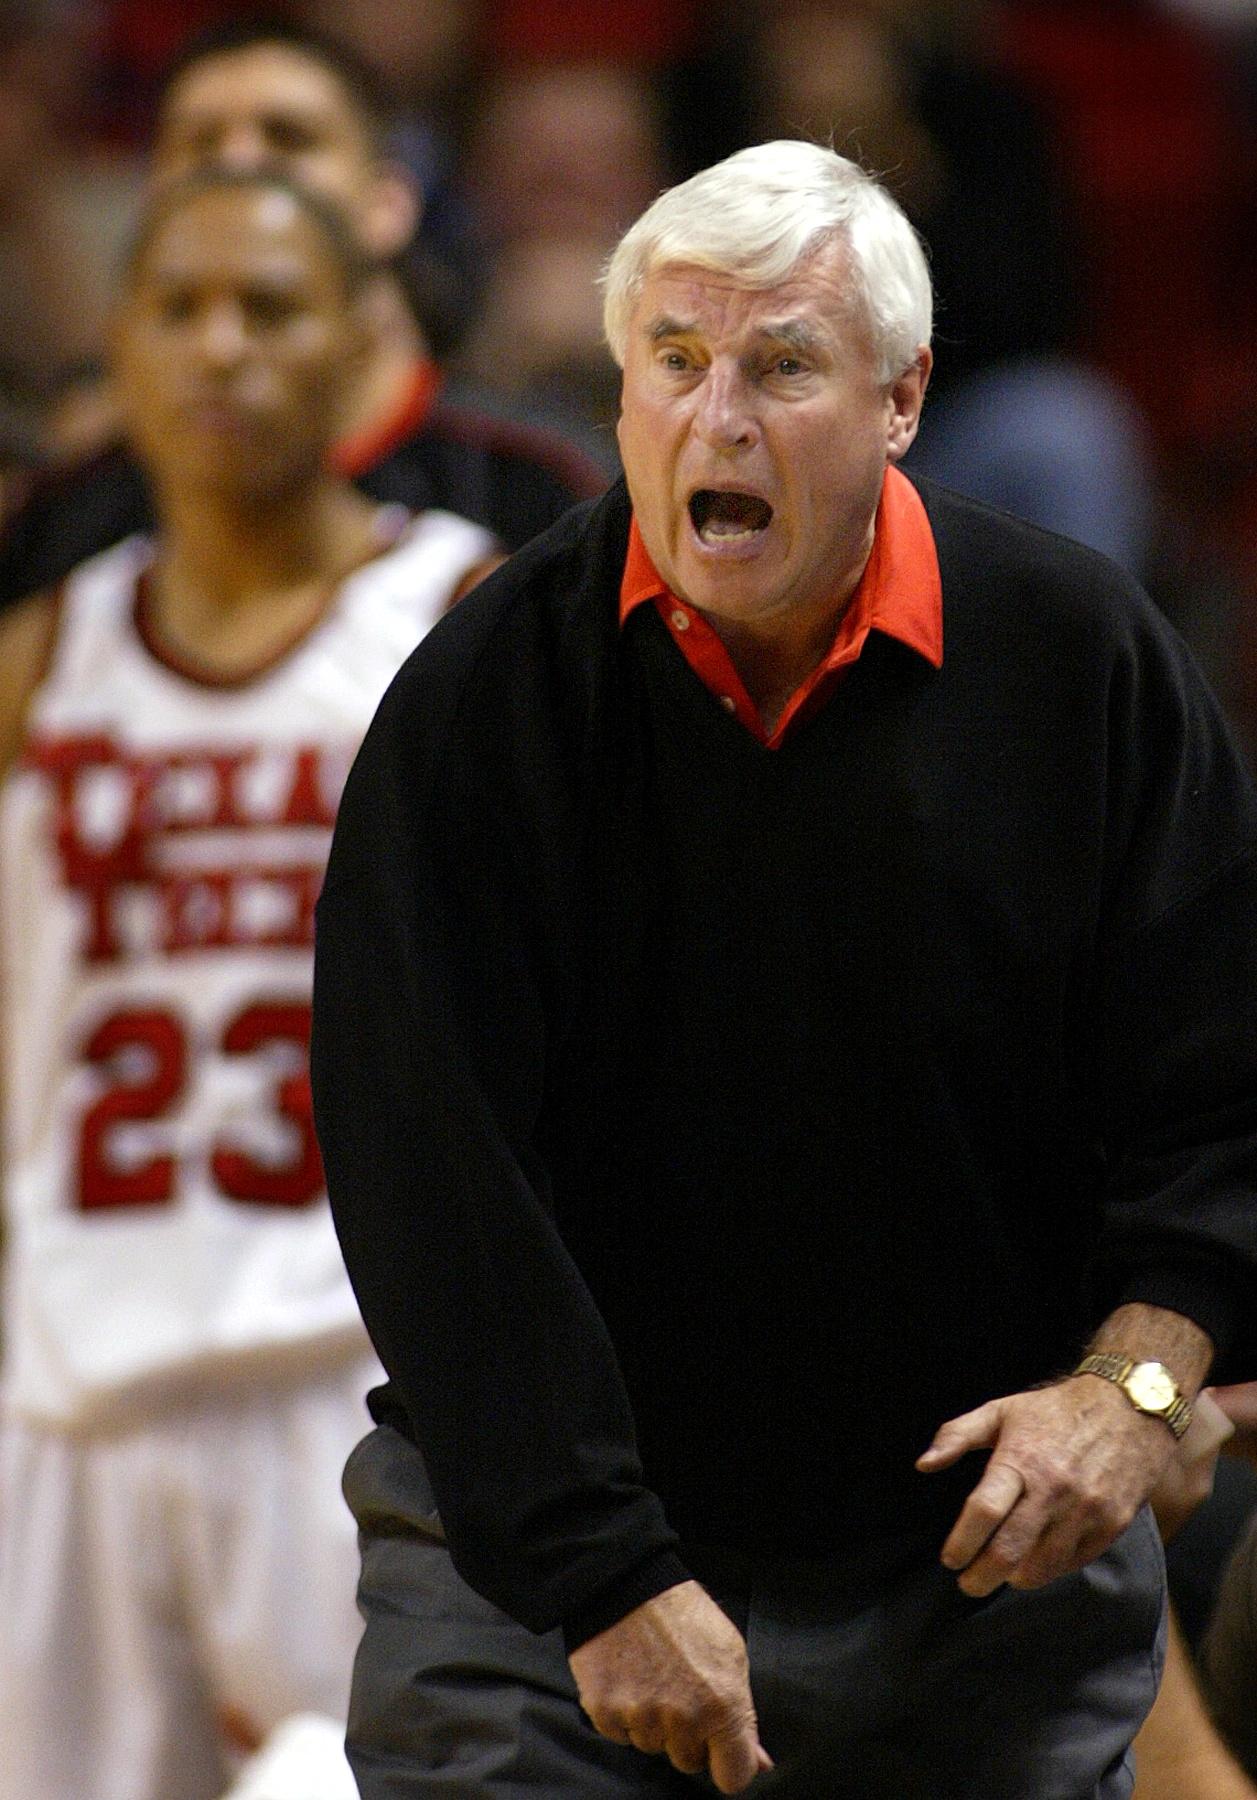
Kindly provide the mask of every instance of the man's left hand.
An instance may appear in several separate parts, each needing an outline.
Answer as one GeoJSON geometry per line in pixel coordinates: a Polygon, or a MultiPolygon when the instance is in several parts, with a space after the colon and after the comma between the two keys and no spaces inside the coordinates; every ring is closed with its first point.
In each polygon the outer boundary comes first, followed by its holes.
{"type": "Polygon", "coordinates": [[[990,1459],[943,1547],[942,1562],[959,1573],[960,1588],[972,1597],[987,1596],[1004,1583],[1019,1589],[1036,1588],[1095,1559],[1125,1530],[1175,1454],[1175,1439],[1163,1421],[1137,1412],[1114,1385],[1089,1375],[995,1400],[943,1424],[916,1466],[923,1474],[944,1470],[969,1451],[991,1449],[990,1459]]]}

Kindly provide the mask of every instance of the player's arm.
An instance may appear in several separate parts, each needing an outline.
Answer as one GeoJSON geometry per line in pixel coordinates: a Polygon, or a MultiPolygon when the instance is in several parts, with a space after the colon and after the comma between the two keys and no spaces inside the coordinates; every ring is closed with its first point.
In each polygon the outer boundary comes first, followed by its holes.
{"type": "MultiPolygon", "coordinates": [[[[0,782],[8,774],[21,749],[31,699],[48,666],[55,638],[58,611],[55,593],[37,595],[0,611],[0,782]]],[[[0,1087],[0,1113],[4,1105],[4,1092],[0,1087]]]]}
{"type": "Polygon", "coordinates": [[[1257,1787],[1245,1774],[1222,1741],[1200,1694],[1193,1666],[1174,1617],[1171,1612],[1165,1666],[1158,1697],[1135,1742],[1137,1780],[1133,1800],[1257,1800],[1257,1787]]]}
{"type": "Polygon", "coordinates": [[[475,587],[509,559],[506,552],[497,550],[477,560],[471,565],[454,586],[447,602],[446,610],[450,609],[475,587]]]}
{"type": "Polygon", "coordinates": [[[0,611],[0,777],[8,773],[21,747],[30,701],[47,668],[55,636],[57,616],[56,596],[42,593],[0,611]]]}

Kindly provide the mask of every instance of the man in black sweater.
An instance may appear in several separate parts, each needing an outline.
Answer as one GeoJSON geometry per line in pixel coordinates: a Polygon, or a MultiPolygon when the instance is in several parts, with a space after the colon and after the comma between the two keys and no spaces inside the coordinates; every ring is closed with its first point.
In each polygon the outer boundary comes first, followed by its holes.
{"type": "Polygon", "coordinates": [[[1131,581],[1097,555],[901,475],[930,374],[930,286],[922,251],[899,209],[870,178],[832,151],[790,142],[747,150],[664,195],[625,236],[607,274],[607,336],[623,369],[623,483],[522,551],[425,641],[386,697],[348,784],[320,911],[313,1076],[332,1204],[363,1312],[390,1377],[345,1482],[363,1531],[363,1637],[348,1744],[363,1796],[681,1794],[702,1771],[718,1789],[842,1800],[1118,1800],[1131,1792],[1130,1741],[1154,1694],[1162,1646],[1163,1566],[1146,1505],[1210,1367],[1251,1369],[1257,1293],[1257,803],[1211,698],[1179,642],[1131,581]]]}

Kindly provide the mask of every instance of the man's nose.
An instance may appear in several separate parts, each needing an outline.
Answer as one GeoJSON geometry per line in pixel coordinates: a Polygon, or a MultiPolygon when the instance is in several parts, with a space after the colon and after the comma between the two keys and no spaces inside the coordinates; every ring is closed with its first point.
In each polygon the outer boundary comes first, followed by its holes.
{"type": "Polygon", "coordinates": [[[222,300],[206,307],[201,316],[197,338],[197,348],[201,357],[209,367],[217,369],[231,369],[240,361],[247,347],[247,332],[239,306],[228,300],[222,300]]]}
{"type": "Polygon", "coordinates": [[[714,363],[706,372],[699,389],[694,420],[695,433],[707,447],[724,452],[743,449],[754,443],[758,432],[749,384],[740,370],[714,363]]]}
{"type": "Polygon", "coordinates": [[[229,126],[222,134],[216,147],[214,158],[216,164],[236,172],[250,173],[268,160],[266,144],[262,132],[250,121],[240,121],[229,126]]]}

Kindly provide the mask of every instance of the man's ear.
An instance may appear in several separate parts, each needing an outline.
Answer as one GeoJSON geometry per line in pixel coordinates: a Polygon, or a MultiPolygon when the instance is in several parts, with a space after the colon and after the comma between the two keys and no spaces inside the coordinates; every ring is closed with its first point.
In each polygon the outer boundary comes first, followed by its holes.
{"type": "Polygon", "coordinates": [[[418,228],[423,209],[422,195],[415,179],[403,164],[389,161],[382,164],[378,170],[366,208],[363,223],[364,246],[372,256],[386,263],[399,254],[412,240],[418,228]]]}
{"type": "Polygon", "coordinates": [[[915,360],[891,384],[888,392],[890,407],[887,425],[887,457],[890,462],[898,462],[905,454],[916,437],[925,394],[932,368],[932,353],[929,346],[918,346],[915,360]]]}

